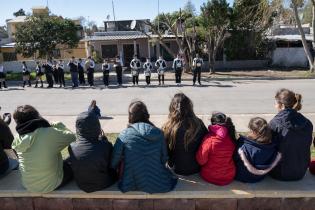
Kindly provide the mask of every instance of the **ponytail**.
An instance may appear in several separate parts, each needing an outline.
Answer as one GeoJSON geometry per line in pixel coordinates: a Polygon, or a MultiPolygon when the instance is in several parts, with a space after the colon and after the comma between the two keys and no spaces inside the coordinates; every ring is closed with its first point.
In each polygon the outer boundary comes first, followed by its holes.
{"type": "Polygon", "coordinates": [[[236,143],[236,130],[231,118],[229,117],[227,117],[226,120],[225,125],[228,130],[230,138],[236,143]]]}
{"type": "Polygon", "coordinates": [[[294,110],[299,111],[302,109],[302,96],[303,95],[299,94],[296,93],[295,95],[296,101],[295,105],[293,107],[294,110]]]}
{"type": "Polygon", "coordinates": [[[276,94],[275,98],[278,104],[284,105],[285,108],[288,108],[296,110],[296,111],[300,111],[302,108],[302,95],[293,92],[293,91],[286,89],[280,89],[276,94]]]}

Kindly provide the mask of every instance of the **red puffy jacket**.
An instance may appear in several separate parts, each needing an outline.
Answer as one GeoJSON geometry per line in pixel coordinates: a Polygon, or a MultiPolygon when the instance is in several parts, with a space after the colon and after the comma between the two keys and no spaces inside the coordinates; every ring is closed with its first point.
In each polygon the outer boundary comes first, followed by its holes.
{"type": "Polygon", "coordinates": [[[234,179],[236,168],[233,159],[233,154],[235,149],[235,145],[229,135],[227,127],[216,125],[210,125],[209,128],[209,133],[205,136],[201,145],[200,146],[196,155],[197,162],[201,165],[201,170],[200,174],[203,179],[208,182],[218,185],[226,185],[232,182],[234,179]]]}

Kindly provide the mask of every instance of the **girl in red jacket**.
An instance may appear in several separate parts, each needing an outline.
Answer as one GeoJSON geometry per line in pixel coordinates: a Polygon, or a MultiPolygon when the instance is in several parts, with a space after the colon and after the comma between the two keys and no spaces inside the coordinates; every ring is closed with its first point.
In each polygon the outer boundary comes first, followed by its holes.
{"type": "Polygon", "coordinates": [[[233,159],[233,154],[235,149],[236,135],[235,127],[231,119],[224,114],[219,112],[212,114],[211,120],[211,124],[208,129],[209,129],[209,133],[204,137],[203,142],[200,147],[196,155],[197,162],[201,165],[201,170],[200,175],[204,180],[213,184],[224,186],[232,182],[234,178],[236,169],[233,159]]]}

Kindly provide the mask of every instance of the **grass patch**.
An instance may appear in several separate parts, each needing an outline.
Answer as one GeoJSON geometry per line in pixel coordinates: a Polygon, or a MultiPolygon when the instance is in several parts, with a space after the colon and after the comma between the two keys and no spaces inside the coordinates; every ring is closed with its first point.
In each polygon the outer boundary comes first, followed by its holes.
{"type": "MultiPolygon", "coordinates": [[[[9,81],[21,81],[23,77],[22,73],[8,72],[6,74],[6,80],[9,81]]],[[[65,80],[67,81],[71,80],[71,76],[70,73],[66,72],[65,75],[65,80]]],[[[35,72],[31,72],[31,80],[35,80],[36,76],[36,73],[35,72]]],[[[46,80],[46,78],[44,74],[43,76],[43,80],[46,80]]]]}
{"type": "MultiPolygon", "coordinates": [[[[119,134],[117,133],[110,133],[105,135],[107,136],[107,137],[109,141],[110,142],[114,145],[119,134]]],[[[65,148],[62,152],[62,155],[64,159],[69,156],[67,147],[66,150],[65,148]]],[[[315,148],[312,143],[311,148],[311,158],[315,158],[315,148]]],[[[246,133],[239,133],[239,135],[246,135],[246,133]]],[[[315,133],[314,132],[313,137],[315,137],[315,133]]]]}

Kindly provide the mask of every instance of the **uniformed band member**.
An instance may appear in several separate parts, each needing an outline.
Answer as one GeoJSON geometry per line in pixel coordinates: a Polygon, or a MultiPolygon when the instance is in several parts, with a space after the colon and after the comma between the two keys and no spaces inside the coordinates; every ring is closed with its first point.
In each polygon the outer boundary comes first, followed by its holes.
{"type": "Polygon", "coordinates": [[[48,84],[48,87],[46,88],[53,88],[53,71],[52,64],[50,60],[46,60],[44,64],[42,66],[45,70],[46,80],[48,84]]]}
{"type": "Polygon", "coordinates": [[[117,82],[119,86],[122,86],[123,81],[122,78],[123,74],[122,76],[122,62],[120,58],[120,56],[116,56],[116,59],[113,67],[114,67],[116,72],[117,78],[117,82]]]}
{"type": "Polygon", "coordinates": [[[35,88],[39,87],[38,86],[38,83],[40,80],[41,84],[41,88],[43,88],[43,80],[42,78],[44,74],[42,70],[42,69],[41,65],[39,61],[37,61],[36,64],[36,81],[35,88]]]}
{"type": "Polygon", "coordinates": [[[63,87],[61,86],[65,87],[64,71],[64,62],[61,60],[60,59],[57,65],[58,71],[59,76],[58,74],[58,78],[60,85],[59,87],[63,87]]]}
{"type": "Polygon", "coordinates": [[[6,80],[6,75],[4,71],[4,66],[0,64],[0,89],[2,89],[2,84],[3,82],[3,87],[6,88],[7,88],[5,78],[6,80]]]}
{"type": "Polygon", "coordinates": [[[174,59],[173,64],[173,68],[175,72],[175,77],[176,83],[177,85],[181,85],[181,79],[183,68],[184,64],[183,66],[183,61],[178,53],[177,58],[174,59]]]}
{"type": "Polygon", "coordinates": [[[84,69],[84,65],[82,59],[80,58],[78,62],[78,67],[79,81],[80,85],[85,85],[86,81],[85,83],[84,69]]]}
{"type": "Polygon", "coordinates": [[[144,70],[144,77],[145,75],[147,85],[150,85],[151,75],[151,71],[153,70],[153,66],[150,60],[150,58],[147,58],[146,64],[145,62],[143,66],[144,70]]]}
{"type": "Polygon", "coordinates": [[[94,73],[95,63],[93,59],[92,60],[91,56],[89,56],[85,64],[87,71],[88,82],[90,86],[94,86],[94,73]]]}
{"type": "Polygon", "coordinates": [[[196,58],[194,58],[193,63],[193,85],[195,85],[197,77],[198,77],[198,82],[200,86],[201,84],[201,73],[203,64],[203,60],[204,59],[200,58],[199,54],[196,54],[196,58]]]}
{"type": "Polygon", "coordinates": [[[30,72],[28,69],[28,68],[25,61],[22,62],[22,66],[23,82],[23,88],[25,87],[26,83],[27,82],[28,82],[28,86],[31,87],[30,72]]]}
{"type": "Polygon", "coordinates": [[[139,72],[141,67],[141,63],[140,61],[137,57],[137,56],[136,54],[130,64],[132,77],[133,79],[133,85],[138,85],[139,81],[139,72]]]}
{"type": "Polygon", "coordinates": [[[59,74],[57,64],[58,64],[56,60],[53,60],[53,74],[54,82],[55,84],[59,84],[59,74]]]}
{"type": "Polygon", "coordinates": [[[71,86],[74,88],[78,87],[78,67],[77,62],[76,62],[74,57],[71,57],[73,58],[69,61],[68,65],[70,69],[70,72],[73,85],[71,86]]]}
{"type": "Polygon", "coordinates": [[[103,77],[103,81],[106,88],[109,86],[109,79],[110,69],[111,67],[109,63],[108,64],[108,59],[104,59],[104,63],[102,65],[103,77]]]}
{"type": "Polygon", "coordinates": [[[167,67],[166,62],[161,55],[160,57],[159,55],[159,59],[156,61],[155,65],[157,69],[159,84],[160,86],[162,81],[163,86],[164,84],[164,76],[166,68],[167,67]]]}

